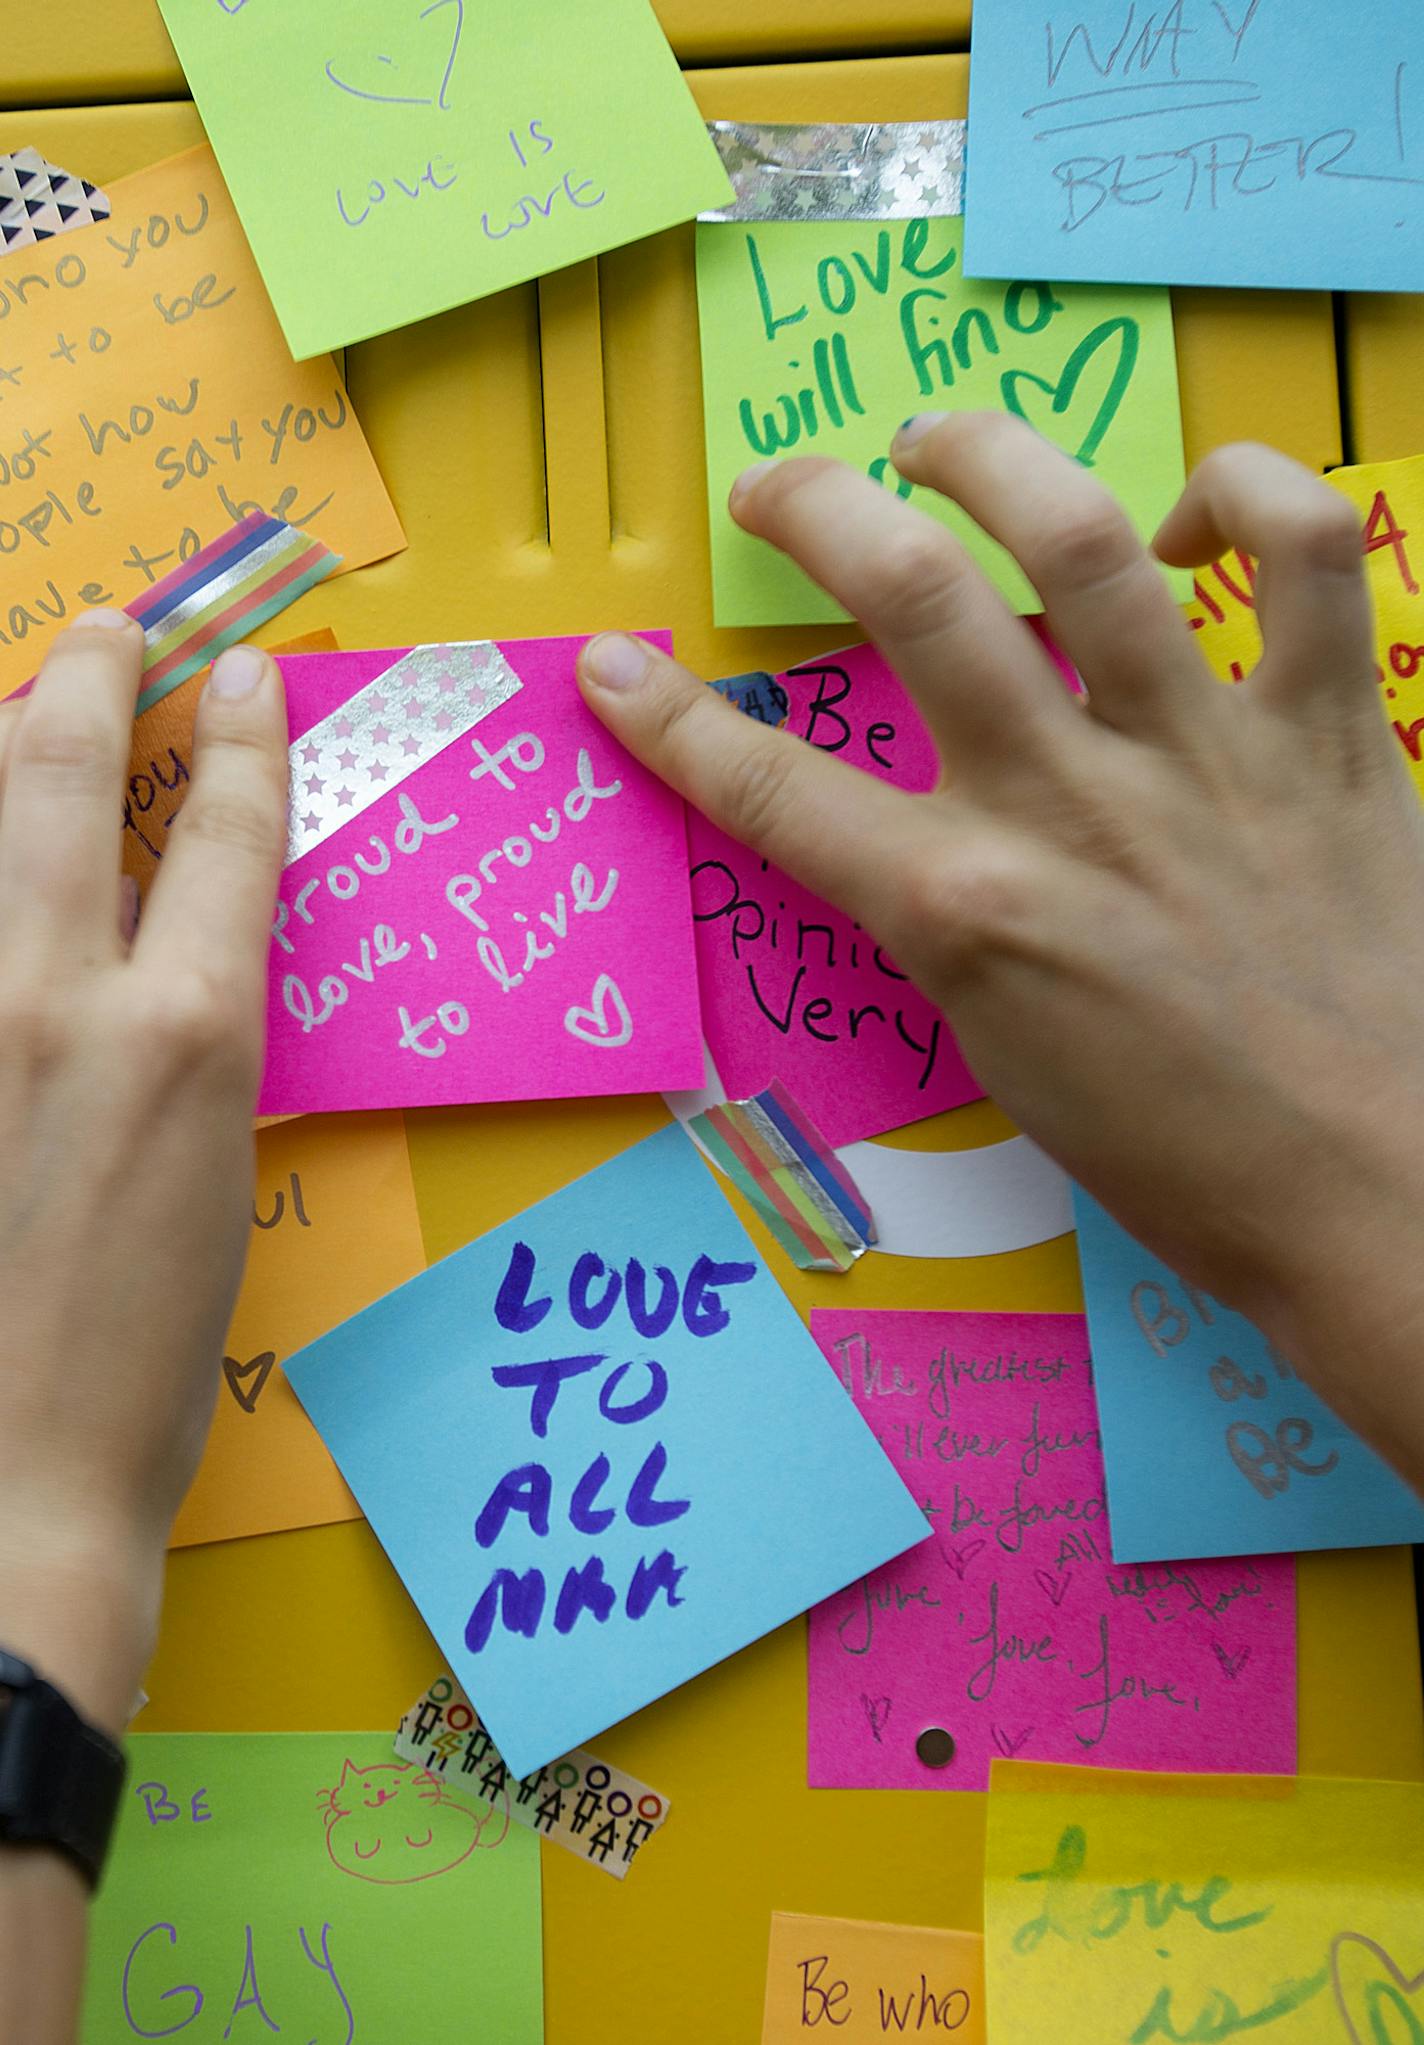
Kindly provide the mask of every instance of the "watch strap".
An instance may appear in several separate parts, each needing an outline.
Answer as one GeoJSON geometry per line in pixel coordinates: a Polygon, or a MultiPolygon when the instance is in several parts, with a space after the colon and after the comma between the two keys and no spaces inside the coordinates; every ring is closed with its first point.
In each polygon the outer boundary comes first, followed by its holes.
{"type": "Polygon", "coordinates": [[[122,1750],[103,1733],[85,1721],[57,1688],[33,1673],[29,1666],[0,1649],[0,1843],[50,1847],[62,1853],[78,1866],[91,1888],[97,1885],[115,1822],[125,1771],[122,1750]]]}

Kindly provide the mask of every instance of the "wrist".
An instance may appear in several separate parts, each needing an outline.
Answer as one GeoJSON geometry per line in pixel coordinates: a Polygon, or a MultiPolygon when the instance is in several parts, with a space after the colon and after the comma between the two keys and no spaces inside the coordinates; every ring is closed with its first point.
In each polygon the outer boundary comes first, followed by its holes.
{"type": "Polygon", "coordinates": [[[163,1576],[163,1551],[133,1528],[99,1526],[53,1507],[19,1511],[11,1495],[0,1509],[0,1645],[28,1662],[69,1699],[77,1712],[112,1737],[121,1739],[155,1644],[163,1576]]]}
{"type": "Polygon", "coordinates": [[[1424,1160],[1407,1141],[1408,1118],[1394,1114],[1385,1127],[1360,1117],[1292,1210],[1270,1269],[1238,1304],[1283,1355],[1357,1433],[1394,1464],[1416,1488],[1424,1488],[1424,1268],[1417,1257],[1417,1215],[1424,1204],[1424,1160]]]}

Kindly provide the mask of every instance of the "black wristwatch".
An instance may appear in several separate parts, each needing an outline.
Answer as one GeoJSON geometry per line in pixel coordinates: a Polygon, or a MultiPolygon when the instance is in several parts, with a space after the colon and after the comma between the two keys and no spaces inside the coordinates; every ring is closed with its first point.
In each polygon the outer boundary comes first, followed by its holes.
{"type": "Polygon", "coordinates": [[[83,1720],[63,1695],[22,1660],[0,1648],[0,1843],[45,1846],[65,1854],[80,1868],[91,1888],[97,1885],[113,1829],[125,1772],[123,1752],[110,1738],[83,1720]]]}

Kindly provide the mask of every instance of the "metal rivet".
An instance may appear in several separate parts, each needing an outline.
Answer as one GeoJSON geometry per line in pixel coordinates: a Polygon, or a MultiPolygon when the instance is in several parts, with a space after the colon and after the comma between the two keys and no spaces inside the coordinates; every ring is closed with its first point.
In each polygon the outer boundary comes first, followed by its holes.
{"type": "Polygon", "coordinates": [[[956,1752],[955,1742],[950,1733],[941,1727],[929,1727],[920,1733],[915,1743],[916,1756],[924,1766],[934,1769],[941,1769],[949,1765],[956,1752]]]}

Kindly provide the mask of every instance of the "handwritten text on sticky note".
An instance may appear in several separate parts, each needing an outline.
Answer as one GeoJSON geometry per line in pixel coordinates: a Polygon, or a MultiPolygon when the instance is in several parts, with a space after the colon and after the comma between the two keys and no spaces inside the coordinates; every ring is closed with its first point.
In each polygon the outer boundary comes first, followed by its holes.
{"type": "Polygon", "coordinates": [[[686,1135],[671,1126],[444,1261],[291,1361],[288,1374],[513,1775],[523,1778],[918,1539],[924,1519],[829,1371],[686,1135]]]}
{"type": "Polygon", "coordinates": [[[404,547],[404,537],[335,366],[329,358],[293,364],[210,150],[200,147],[111,185],[112,217],[9,258],[0,272],[0,541],[7,587],[0,611],[0,696],[28,680],[57,628],[90,606],[127,604],[253,509],[274,514],[322,541],[351,569],[404,547]]]}
{"type": "Polygon", "coordinates": [[[969,281],[961,273],[962,219],[942,218],[894,224],[701,224],[696,234],[715,609],[719,625],[833,621],[846,614],[784,555],[735,526],[726,506],[735,475],[753,462],[786,453],[831,455],[852,463],[950,525],[1017,610],[1035,611],[1040,602],[1012,559],[945,498],[899,480],[887,457],[891,438],[907,415],[931,408],[996,408],[1021,415],[1108,484],[1144,535],[1154,530],[1182,487],[1182,442],[1170,306],[1166,292],[969,281]]]}
{"type": "Polygon", "coordinates": [[[357,1117],[302,1117],[262,1132],[256,1142],[257,1177],[247,1264],[222,1356],[222,1379],[202,1462],[175,1522],[171,1545],[189,1545],[359,1517],[359,1509],[284,1377],[283,1362],[295,1350],[424,1268],[425,1260],[401,1116],[389,1114],[357,1117]]]}
{"type": "Polygon", "coordinates": [[[934,1525],[931,1538],[817,1609],[811,1616],[809,1652],[809,1773],[813,1786],[984,1789],[995,1754],[1126,1766],[1288,1771],[1295,1766],[1295,1620],[1293,1563],[1287,1558],[1132,1567],[1112,1566],[1086,1326],[1081,1316],[815,1310],[811,1330],[934,1525]],[[932,1745],[919,1749],[926,1728],[947,1733],[955,1744],[947,1765],[932,1745]]]}
{"type": "Polygon", "coordinates": [[[1424,281],[1419,255],[1424,165],[1419,89],[1424,76],[1424,26],[1415,8],[1396,4],[1344,10],[1332,0],[1186,0],[1149,8],[1128,0],[1072,0],[1025,8],[1021,0],[983,0],[976,6],[970,108],[972,162],[966,262],[974,275],[1045,274],[1067,278],[1310,289],[1417,290],[1424,281]]]}
{"type": "Polygon", "coordinates": [[[1424,1539],[1424,1501],[1345,1425],[1249,1320],[1184,1282],[1080,1189],[1074,1189],[1074,1206],[1112,1515],[1112,1553],[1117,1561],[1162,1560],[1188,1555],[1358,1547],[1424,1539]],[[1162,1483],[1156,1455],[1163,1439],[1171,1439],[1174,1483],[1162,1483]]]}
{"type": "Polygon", "coordinates": [[[263,1113],[645,1091],[693,1083],[700,1075],[697,1002],[681,802],[610,739],[582,702],[572,678],[577,639],[298,656],[282,660],[292,734],[289,851],[273,928],[269,983],[268,1058],[260,1105],[263,1113]]]}
{"type": "Polygon", "coordinates": [[[984,2045],[983,1938],[968,1932],[778,1912],[772,1918],[762,2045],[791,2045],[810,2031],[854,2045],[902,2035],[939,2037],[951,2033],[959,2045],[984,2045]]]}
{"type": "MultiPolygon", "coordinates": [[[[1376,672],[1384,714],[1424,798],[1424,549],[1424,454],[1395,461],[1341,467],[1324,479],[1355,506],[1360,516],[1363,554],[1376,615],[1376,672]]],[[[1262,643],[1255,602],[1256,562],[1239,550],[1199,571],[1185,613],[1204,657],[1221,680],[1241,681],[1256,664],[1262,643]]]]}
{"type": "Polygon", "coordinates": [[[1424,1789],[1413,1783],[1133,1775],[997,1762],[990,1801],[986,1877],[986,1975],[996,2034],[1013,2041],[1043,2035],[1044,2010],[1051,2008],[1054,2045],[1160,2045],[1190,2040],[1212,2045],[1258,2035],[1273,2045],[1410,2045],[1424,2035],[1424,1789]]]}
{"type": "Polygon", "coordinates": [[[303,0],[302,6],[233,5],[231,0],[162,0],[162,11],[236,201],[292,351],[298,358],[385,331],[669,227],[730,196],[727,179],[648,0],[572,0],[409,0],[303,0]]]}
{"type": "MultiPolygon", "coordinates": [[[[713,826],[696,811],[688,811],[693,908],[707,1042],[728,1098],[747,1098],[780,1077],[833,1145],[874,1134],[982,1096],[942,1015],[859,925],[713,826]]],[[[856,767],[916,793],[933,787],[940,767],[931,736],[902,685],[874,647],[860,644],[780,675],[777,685],[789,700],[785,730],[856,767]]]]}
{"type": "Polygon", "coordinates": [[[543,2035],[539,1852],[533,1833],[512,1824],[503,1802],[468,1797],[391,1754],[389,1738],[376,1734],[142,1734],[132,1737],[113,1853],[92,1915],[82,2031],[84,2045],[153,2038],[339,2040],[486,2037],[503,2045],[541,2045],[543,2035]]]}

